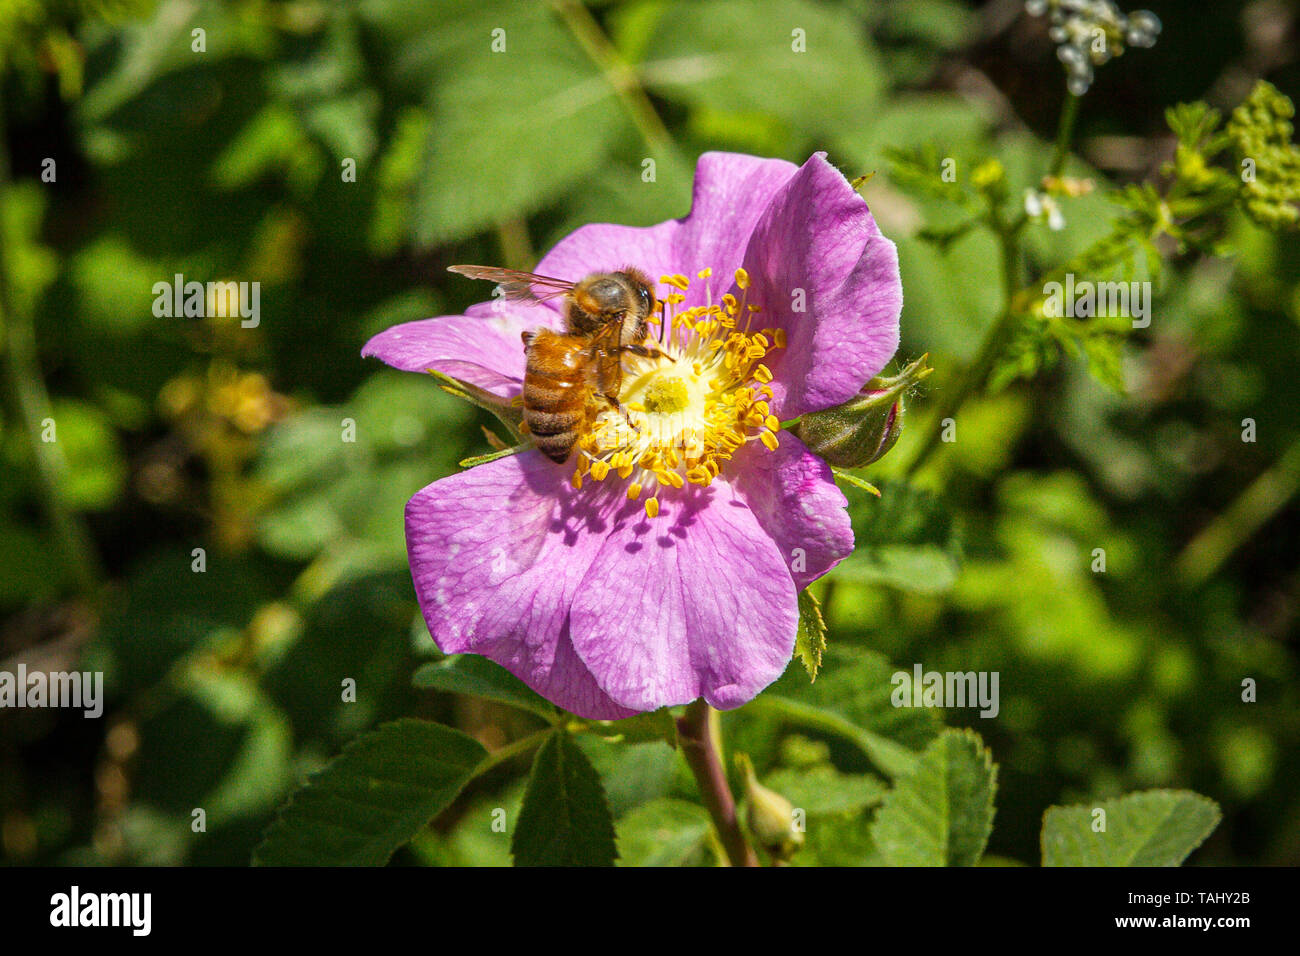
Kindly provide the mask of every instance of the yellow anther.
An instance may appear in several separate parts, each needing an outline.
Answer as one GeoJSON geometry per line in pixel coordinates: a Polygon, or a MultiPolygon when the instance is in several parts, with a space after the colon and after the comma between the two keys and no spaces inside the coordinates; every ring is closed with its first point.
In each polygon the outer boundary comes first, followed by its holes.
{"type": "Polygon", "coordinates": [[[753,377],[759,382],[763,384],[770,383],[773,379],[773,375],[769,368],[764,364],[758,364],[753,371],[753,377]]]}
{"type": "Polygon", "coordinates": [[[707,267],[704,269],[700,270],[697,274],[700,279],[706,279],[710,277],[712,273],[711,267],[707,267]]]}
{"type": "Polygon", "coordinates": [[[765,427],[769,429],[773,432],[779,431],[781,426],[780,421],[775,416],[768,414],[763,423],[765,427]]]}
{"type": "Polygon", "coordinates": [[[571,484],[575,490],[580,490],[582,486],[583,482],[581,471],[576,468],[571,479],[571,484]]]}
{"type": "Polygon", "coordinates": [[[750,280],[747,271],[742,268],[737,268],[735,272],[735,279],[737,286],[743,290],[748,289],[750,280]]]}
{"type": "Polygon", "coordinates": [[[672,286],[684,291],[688,288],[688,280],[679,274],[672,275],[662,275],[660,278],[660,283],[672,286]]]}
{"type": "Polygon", "coordinates": [[[785,328],[779,328],[774,331],[774,339],[776,347],[782,349],[786,348],[787,340],[787,334],[785,328]]]}
{"type": "Polygon", "coordinates": [[[647,517],[653,519],[659,514],[659,503],[657,497],[651,497],[645,501],[645,510],[647,517]]]}
{"type": "Polygon", "coordinates": [[[591,463],[590,471],[593,478],[598,481],[603,481],[610,471],[610,466],[608,462],[604,460],[596,460],[591,463]]]}
{"type": "Polygon", "coordinates": [[[760,438],[764,445],[770,450],[775,451],[779,446],[779,441],[777,437],[773,432],[767,431],[760,432],[760,438]]]}
{"type": "Polygon", "coordinates": [[[634,501],[639,499],[642,492],[642,485],[638,482],[633,482],[628,486],[627,493],[627,498],[634,501]]]}

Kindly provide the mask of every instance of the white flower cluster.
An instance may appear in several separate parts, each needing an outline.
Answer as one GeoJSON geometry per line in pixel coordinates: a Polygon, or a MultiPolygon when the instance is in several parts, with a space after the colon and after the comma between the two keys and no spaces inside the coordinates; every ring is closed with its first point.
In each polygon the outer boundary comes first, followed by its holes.
{"type": "Polygon", "coordinates": [[[1057,55],[1067,70],[1069,91],[1079,97],[1088,90],[1094,78],[1094,68],[1123,53],[1126,47],[1153,47],[1162,26],[1156,15],[1144,9],[1125,14],[1110,0],[1026,0],[1025,9],[1032,15],[1050,14],[1050,38],[1058,44],[1057,55]]]}
{"type": "Polygon", "coordinates": [[[1060,231],[1065,228],[1066,222],[1060,206],[1054,197],[1045,192],[1027,188],[1025,195],[1024,206],[1026,214],[1032,219],[1045,218],[1049,227],[1053,231],[1060,231]]]}

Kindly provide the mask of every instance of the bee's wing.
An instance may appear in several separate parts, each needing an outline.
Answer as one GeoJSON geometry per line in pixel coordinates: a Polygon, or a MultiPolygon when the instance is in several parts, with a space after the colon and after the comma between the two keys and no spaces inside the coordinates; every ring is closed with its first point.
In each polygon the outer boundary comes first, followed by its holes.
{"type": "Polygon", "coordinates": [[[526,272],[494,267],[471,265],[451,265],[448,270],[471,278],[495,282],[501,288],[506,299],[517,300],[535,300],[542,301],[570,293],[575,286],[573,282],[526,272]]]}

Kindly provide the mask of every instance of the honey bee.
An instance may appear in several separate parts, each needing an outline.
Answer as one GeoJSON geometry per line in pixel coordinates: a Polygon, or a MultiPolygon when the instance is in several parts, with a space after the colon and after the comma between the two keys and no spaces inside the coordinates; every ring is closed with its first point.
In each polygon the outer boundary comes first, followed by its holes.
{"type": "Polygon", "coordinates": [[[648,319],[657,304],[648,276],[631,266],[611,273],[593,273],[576,282],[500,268],[469,265],[450,266],[448,271],[498,283],[505,299],[545,300],[563,296],[567,299],[565,314],[567,331],[562,333],[542,328],[522,333],[526,362],[522,395],[524,423],[540,451],[558,464],[567,461],[578,438],[592,425],[602,401],[627,416],[619,401],[622,378],[622,355],[629,354],[651,357],[664,355],[647,342],[648,319]]]}

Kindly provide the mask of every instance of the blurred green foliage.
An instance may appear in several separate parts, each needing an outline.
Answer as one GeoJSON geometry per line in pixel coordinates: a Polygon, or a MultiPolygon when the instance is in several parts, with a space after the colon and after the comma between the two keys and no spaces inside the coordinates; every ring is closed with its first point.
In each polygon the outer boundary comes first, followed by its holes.
{"type": "MultiPolygon", "coordinates": [[[[438,718],[494,749],[543,726],[492,673],[477,674],[488,700],[459,695],[425,664],[439,657],[416,610],[405,559],[401,508],[410,494],[485,448],[487,416],[446,396],[429,380],[362,362],[360,345],[387,325],[468,307],[478,291],[442,271],[452,261],[530,266],[555,239],[590,220],[646,224],[687,212],[693,157],[710,148],[802,159],[821,148],[850,176],[876,171],[862,191],[901,255],[905,301],[901,360],[931,353],[933,396],[952,386],[1002,306],[995,239],[942,197],[919,195],[891,177],[888,155],[955,159],[962,176],[996,153],[1012,196],[1034,186],[1047,164],[1064,82],[1040,24],[955,0],[508,2],[504,0],[160,0],[130,4],[6,4],[0,14],[0,111],[9,165],[0,181],[0,309],[7,393],[0,443],[0,662],[103,669],[110,701],[101,721],[57,711],[0,712],[0,848],[13,863],[245,863],[292,788],[362,730],[405,715],[438,718]],[[174,276],[261,282],[261,320],[155,318],[152,286],[174,276]],[[804,30],[808,52],[792,55],[792,28],[804,30]],[[57,422],[57,442],[39,440],[44,418],[57,422]]],[[[1044,808],[1150,788],[1187,788],[1214,798],[1225,818],[1196,859],[1199,863],[1300,863],[1297,507],[1300,322],[1300,248],[1230,211],[1221,222],[1228,259],[1169,249],[1151,326],[1129,340],[1106,389],[1073,357],[967,405],[960,438],[909,482],[900,474],[912,434],[871,472],[884,498],[848,489],[860,551],[815,590],[830,630],[821,676],[811,686],[799,662],[752,706],[723,718],[729,745],[751,756],[764,783],[807,809],[812,822],[799,864],[872,862],[922,850],[889,838],[898,810],[868,823],[894,761],[984,760],[930,711],[891,708],[888,678],[895,669],[999,671],[1003,704],[996,720],[950,711],[946,724],[976,727],[998,763],[995,856],[1034,863],[1044,808]],[[868,729],[856,743],[800,718],[813,703],[868,729]],[[1258,682],[1258,702],[1242,703],[1243,679],[1258,682]]],[[[1205,5],[1152,2],[1167,27],[1159,45],[1103,69],[1083,108],[1071,175],[1125,183],[1156,175],[1174,152],[1162,109],[1224,89],[1265,61],[1279,90],[1296,93],[1296,62],[1260,56],[1239,2],[1205,5]]],[[[709,830],[680,757],[648,733],[644,742],[548,737],[551,776],[585,785],[587,760],[603,778],[623,864],[710,862],[709,830]]],[[[540,862],[549,852],[523,804],[522,754],[479,778],[396,858],[404,864],[508,864],[512,839],[540,862]],[[502,807],[510,833],[490,827],[502,807]]],[[[1068,229],[1029,228],[1024,241],[1032,262],[1060,262],[1105,240],[1116,212],[1098,192],[1063,202],[1068,229]]],[[[479,746],[458,736],[468,767],[479,746]]]]}

